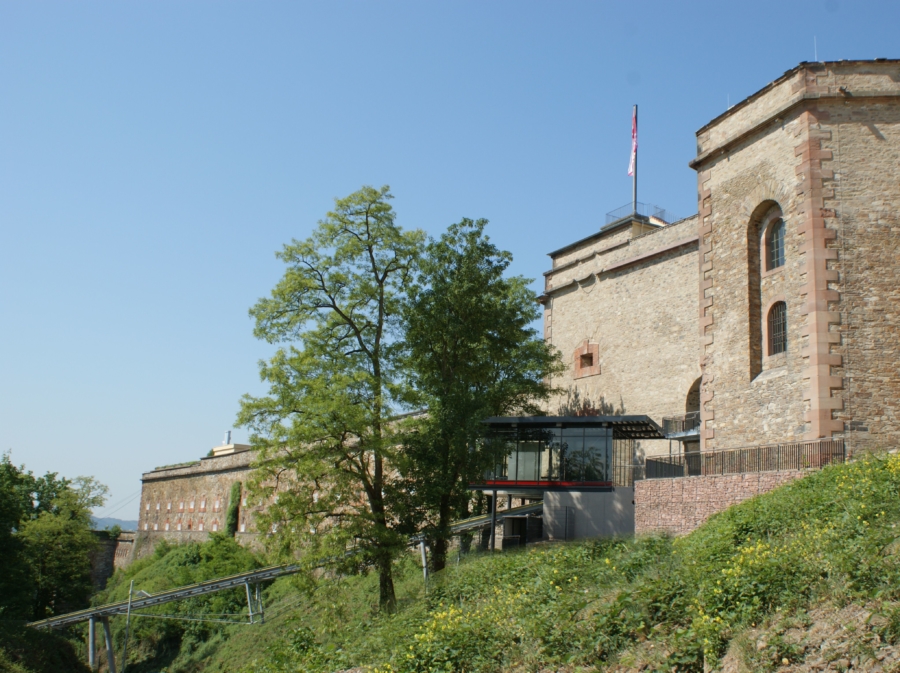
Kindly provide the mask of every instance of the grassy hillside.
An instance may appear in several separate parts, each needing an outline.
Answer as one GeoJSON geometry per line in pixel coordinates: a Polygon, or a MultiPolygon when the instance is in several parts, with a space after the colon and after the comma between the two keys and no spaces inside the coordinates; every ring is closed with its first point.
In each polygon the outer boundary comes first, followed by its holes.
{"type": "MultiPolygon", "coordinates": [[[[735,637],[767,624],[786,625],[790,619],[803,620],[812,606],[862,604],[883,617],[866,623],[884,645],[900,637],[900,617],[894,603],[900,596],[900,456],[831,467],[724,512],[690,535],[673,541],[665,538],[539,546],[525,552],[475,557],[436,578],[427,598],[413,590],[422,580],[411,562],[405,572],[406,601],[397,615],[380,615],[374,610],[375,586],[369,578],[350,578],[324,584],[293,611],[293,619],[276,624],[283,633],[278,642],[266,645],[246,671],[333,671],[365,665],[379,671],[531,671],[561,666],[603,669],[616,666],[666,670],[702,671],[704,659],[715,666],[735,637]]],[[[754,662],[755,670],[803,661],[806,655],[799,649],[776,644],[759,649],[769,658],[754,662]]],[[[228,643],[237,648],[250,634],[228,643]]]]}
{"type": "MultiPolygon", "coordinates": [[[[893,662],[900,631],[900,456],[830,467],[721,513],[689,536],[673,540],[663,537],[536,546],[523,552],[472,556],[433,577],[426,596],[414,555],[399,561],[397,571],[399,610],[390,616],[377,610],[377,578],[371,576],[329,577],[312,582],[299,578],[280,580],[267,589],[267,623],[261,626],[184,626],[184,622],[144,620],[137,632],[139,661],[128,671],[181,671],[334,672],[362,666],[378,672],[593,670],[703,671],[703,663],[760,672],[786,666],[792,670],[834,657],[836,670],[879,657],[893,662]],[[844,645],[823,645],[837,640],[816,624],[817,614],[841,615],[856,614],[853,630],[840,625],[844,645]],[[822,637],[815,649],[803,639],[815,631],[822,637]]],[[[152,581],[182,583],[180,572],[194,580],[214,569],[235,572],[258,562],[222,541],[173,549],[128,571],[138,587],[153,591],[152,581]]],[[[238,612],[242,597],[234,595],[223,604],[194,605],[191,611],[238,612]]],[[[121,597],[127,589],[126,577],[119,577],[109,597],[121,597]]]]}

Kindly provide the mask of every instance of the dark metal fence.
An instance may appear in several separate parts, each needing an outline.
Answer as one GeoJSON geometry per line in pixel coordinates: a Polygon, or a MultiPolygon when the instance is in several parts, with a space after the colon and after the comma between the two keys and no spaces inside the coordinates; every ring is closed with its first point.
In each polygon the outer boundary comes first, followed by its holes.
{"type": "Polygon", "coordinates": [[[843,439],[821,439],[812,441],[779,444],[701,452],[689,452],[681,455],[652,457],[645,460],[645,478],[652,479],[692,476],[734,474],[814,468],[820,468],[829,464],[845,462],[846,457],[843,439]]]}
{"type": "Polygon", "coordinates": [[[663,426],[663,431],[666,436],[697,429],[700,425],[700,412],[696,411],[677,416],[662,418],[663,426]]]}
{"type": "Polygon", "coordinates": [[[645,469],[644,465],[636,464],[624,464],[620,465],[614,465],[611,467],[612,471],[612,486],[632,487],[635,481],[645,478],[645,469]]]}

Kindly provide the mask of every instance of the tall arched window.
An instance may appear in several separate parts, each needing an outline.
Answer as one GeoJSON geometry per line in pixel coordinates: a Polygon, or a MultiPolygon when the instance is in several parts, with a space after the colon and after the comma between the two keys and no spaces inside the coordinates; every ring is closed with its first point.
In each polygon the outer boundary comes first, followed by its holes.
{"type": "Polygon", "coordinates": [[[774,304],[770,310],[768,318],[768,331],[769,355],[775,355],[787,351],[787,314],[785,302],[778,301],[774,304]]]}
{"type": "Polygon", "coordinates": [[[772,223],[769,227],[766,235],[767,263],[766,270],[771,270],[785,265],[785,252],[784,247],[785,229],[785,225],[783,220],[779,218],[772,223]]]}

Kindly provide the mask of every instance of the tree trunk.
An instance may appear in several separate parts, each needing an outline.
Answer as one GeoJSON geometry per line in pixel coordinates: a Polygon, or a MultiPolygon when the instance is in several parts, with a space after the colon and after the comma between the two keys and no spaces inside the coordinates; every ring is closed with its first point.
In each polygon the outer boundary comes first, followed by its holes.
{"type": "Polygon", "coordinates": [[[446,558],[449,545],[449,533],[452,515],[449,494],[445,494],[441,496],[439,507],[439,518],[437,535],[433,544],[432,553],[432,567],[435,572],[442,570],[446,565],[446,558]]]}
{"type": "Polygon", "coordinates": [[[379,573],[379,600],[380,608],[388,612],[394,612],[396,608],[396,600],[392,572],[390,553],[386,549],[382,553],[377,562],[379,573]]]}

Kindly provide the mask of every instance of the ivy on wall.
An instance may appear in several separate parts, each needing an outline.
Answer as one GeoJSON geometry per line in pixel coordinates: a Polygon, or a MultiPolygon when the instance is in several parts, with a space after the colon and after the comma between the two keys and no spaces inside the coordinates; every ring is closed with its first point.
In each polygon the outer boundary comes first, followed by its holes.
{"type": "Polygon", "coordinates": [[[231,487],[229,501],[226,516],[226,530],[228,536],[233,537],[236,533],[238,528],[240,501],[242,492],[242,482],[234,482],[231,487]]]}

